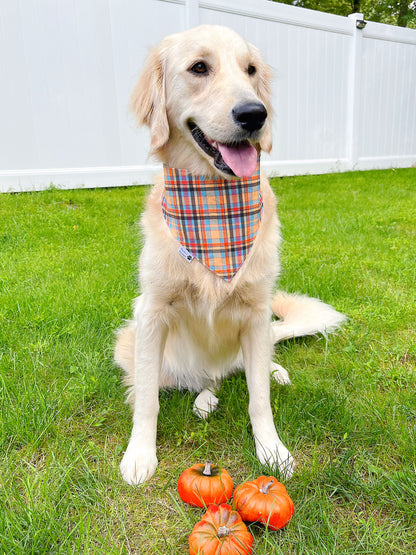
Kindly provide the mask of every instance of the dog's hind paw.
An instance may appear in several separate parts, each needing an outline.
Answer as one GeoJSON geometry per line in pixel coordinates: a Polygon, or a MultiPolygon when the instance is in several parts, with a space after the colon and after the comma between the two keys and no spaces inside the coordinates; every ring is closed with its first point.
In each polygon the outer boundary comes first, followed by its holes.
{"type": "Polygon", "coordinates": [[[202,419],[206,419],[211,412],[215,410],[218,404],[219,400],[210,389],[205,389],[196,397],[193,407],[193,411],[195,415],[202,419]]]}
{"type": "Polygon", "coordinates": [[[292,383],[289,377],[288,373],[283,367],[276,363],[272,363],[271,375],[273,379],[277,382],[282,385],[291,385],[292,383]]]}
{"type": "Polygon", "coordinates": [[[154,473],[158,463],[156,455],[154,451],[135,449],[133,446],[129,445],[120,464],[120,470],[124,481],[131,485],[138,485],[149,479],[154,473]]]}

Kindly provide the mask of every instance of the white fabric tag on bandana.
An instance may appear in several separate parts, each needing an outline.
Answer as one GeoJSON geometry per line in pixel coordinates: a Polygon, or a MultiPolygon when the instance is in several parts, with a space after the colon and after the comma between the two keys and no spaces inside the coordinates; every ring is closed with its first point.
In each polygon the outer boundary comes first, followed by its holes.
{"type": "Polygon", "coordinates": [[[185,247],[181,245],[178,251],[181,256],[189,263],[194,259],[194,257],[185,247]]]}

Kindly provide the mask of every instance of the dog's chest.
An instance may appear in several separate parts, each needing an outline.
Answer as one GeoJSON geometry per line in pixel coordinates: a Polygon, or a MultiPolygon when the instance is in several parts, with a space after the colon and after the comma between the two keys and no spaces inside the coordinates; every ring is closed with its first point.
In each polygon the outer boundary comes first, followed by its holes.
{"type": "Polygon", "coordinates": [[[241,329],[250,317],[250,308],[244,301],[240,293],[236,292],[226,297],[217,297],[216,302],[212,297],[202,296],[200,291],[193,287],[183,288],[182,294],[178,294],[171,300],[170,307],[169,330],[167,344],[168,353],[175,353],[172,358],[181,360],[183,365],[188,356],[190,359],[189,366],[201,365],[207,370],[214,367],[218,368],[231,363],[239,353],[241,329]]]}
{"type": "Polygon", "coordinates": [[[234,288],[222,285],[216,290],[212,289],[206,290],[202,289],[196,285],[184,283],[172,296],[169,303],[174,315],[173,319],[175,323],[184,322],[190,326],[201,329],[202,336],[211,331],[215,336],[228,335],[227,330],[233,330],[232,334],[251,318],[254,312],[264,309],[268,306],[267,297],[263,289],[251,285],[243,284],[234,288]]]}

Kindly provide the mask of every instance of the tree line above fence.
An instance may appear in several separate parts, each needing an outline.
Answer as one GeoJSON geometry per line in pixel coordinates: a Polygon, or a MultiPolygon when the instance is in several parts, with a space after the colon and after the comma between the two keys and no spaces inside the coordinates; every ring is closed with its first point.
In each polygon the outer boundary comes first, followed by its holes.
{"type": "Polygon", "coordinates": [[[351,13],[364,13],[366,19],[375,22],[401,26],[402,27],[416,28],[416,1],[402,0],[371,0],[276,0],[282,3],[305,8],[343,16],[347,16],[351,13]]]}

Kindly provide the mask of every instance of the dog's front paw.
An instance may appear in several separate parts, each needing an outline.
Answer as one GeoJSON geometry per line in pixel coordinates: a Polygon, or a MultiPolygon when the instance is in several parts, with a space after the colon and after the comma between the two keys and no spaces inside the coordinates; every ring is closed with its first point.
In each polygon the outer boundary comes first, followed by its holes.
{"type": "Polygon", "coordinates": [[[294,459],[284,444],[279,441],[273,444],[268,445],[263,443],[256,442],[256,451],[258,459],[263,464],[277,469],[281,477],[287,479],[291,478],[294,472],[295,463],[294,459]]]}
{"type": "Polygon", "coordinates": [[[133,445],[129,444],[120,465],[120,470],[123,478],[129,485],[137,485],[142,483],[149,479],[154,473],[158,463],[155,451],[153,450],[136,449],[133,445]]]}

